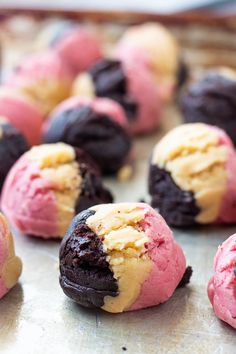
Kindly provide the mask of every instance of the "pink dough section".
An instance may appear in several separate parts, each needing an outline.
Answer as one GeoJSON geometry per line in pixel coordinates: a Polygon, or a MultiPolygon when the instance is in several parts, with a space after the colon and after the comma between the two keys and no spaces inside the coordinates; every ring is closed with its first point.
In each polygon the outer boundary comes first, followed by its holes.
{"type": "Polygon", "coordinates": [[[226,169],[228,176],[225,192],[223,196],[222,202],[217,223],[234,223],[236,220],[236,185],[235,181],[236,171],[236,153],[232,142],[226,133],[222,130],[216,127],[212,127],[217,133],[219,137],[219,141],[220,145],[225,145],[227,149],[227,156],[226,169]]]}
{"type": "Polygon", "coordinates": [[[20,87],[22,83],[27,82],[31,82],[35,83],[38,80],[44,80],[46,81],[51,80],[55,80],[67,82],[72,82],[72,75],[68,67],[56,52],[50,50],[43,52],[34,54],[30,56],[23,61],[22,62],[17,69],[16,73],[14,73],[7,83],[7,85],[15,87],[20,87]]]}
{"type": "Polygon", "coordinates": [[[236,277],[234,273],[234,269],[236,262],[236,234],[235,234],[229,238],[219,247],[214,260],[214,275],[210,280],[208,286],[208,296],[212,305],[214,310],[217,317],[231,325],[232,327],[236,328],[236,277]]]}
{"type": "Polygon", "coordinates": [[[40,170],[38,164],[35,162],[30,161],[23,155],[13,167],[8,175],[3,187],[1,202],[1,206],[3,211],[13,225],[23,234],[30,234],[41,237],[48,238],[48,234],[52,237],[58,237],[57,220],[57,209],[56,200],[52,190],[55,186],[51,182],[44,179],[40,176],[40,170]]]}
{"type": "MultiPolygon", "coordinates": [[[[127,127],[127,120],[124,112],[121,106],[117,103],[110,99],[106,98],[99,98],[91,99],[87,97],[72,97],[59,104],[54,110],[49,118],[49,120],[56,116],[62,112],[68,109],[77,108],[84,106],[90,106],[95,112],[106,115],[124,127],[127,127]]],[[[47,126],[47,123],[44,125],[47,126]]]]}
{"type": "Polygon", "coordinates": [[[5,116],[13,126],[19,130],[26,138],[30,145],[35,145],[40,143],[41,135],[41,129],[43,120],[43,116],[38,108],[30,102],[22,95],[17,93],[11,94],[9,90],[4,91],[4,87],[0,93],[0,116],[5,116]]]}
{"type": "Polygon", "coordinates": [[[147,254],[153,262],[153,267],[148,277],[142,285],[141,291],[138,298],[129,310],[135,310],[160,304],[168,300],[172,295],[182,278],[186,268],[186,260],[183,251],[174,239],[171,231],[162,217],[153,209],[141,203],[140,206],[145,208],[145,218],[140,224],[145,233],[148,237],[150,241],[147,245],[147,254]]]}
{"type": "Polygon", "coordinates": [[[128,92],[129,96],[138,104],[137,118],[130,125],[130,130],[132,134],[136,135],[140,135],[148,133],[152,131],[159,126],[161,117],[161,107],[159,91],[151,74],[144,66],[134,62],[135,63],[123,63],[123,67],[127,78],[128,92]]]}
{"type": "Polygon", "coordinates": [[[56,43],[54,47],[55,49],[63,60],[68,66],[74,75],[78,74],[79,72],[87,70],[90,66],[103,57],[100,43],[98,39],[91,33],[79,27],[74,29],[69,32],[56,43]]]}
{"type": "MultiPolygon", "coordinates": [[[[122,61],[124,64],[132,66],[135,62],[135,64],[140,66],[141,67],[143,66],[145,71],[148,70],[153,77],[152,70],[152,65],[150,61],[150,59],[146,53],[138,47],[133,45],[131,45],[121,41],[117,46],[115,52],[114,51],[114,56],[122,61]]],[[[164,101],[170,98],[174,92],[175,86],[173,82],[163,81],[158,81],[157,83],[155,79],[155,85],[158,85],[158,93],[160,97],[160,99],[164,101]]]]}

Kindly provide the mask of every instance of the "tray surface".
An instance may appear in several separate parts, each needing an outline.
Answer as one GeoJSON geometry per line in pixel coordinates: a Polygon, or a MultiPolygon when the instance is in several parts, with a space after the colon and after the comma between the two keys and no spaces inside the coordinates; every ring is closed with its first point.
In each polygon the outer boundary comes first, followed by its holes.
{"type": "MultiPolygon", "coordinates": [[[[23,273],[19,283],[0,302],[0,352],[4,354],[81,353],[85,354],[96,353],[148,353],[235,353],[236,339],[234,330],[216,318],[207,297],[206,289],[208,281],[212,273],[213,257],[219,244],[229,236],[235,232],[236,227],[204,227],[196,229],[173,230],[177,241],[183,246],[188,262],[193,268],[194,272],[189,287],[177,290],[169,301],[162,305],[144,310],[114,315],[100,311],[83,309],[66,298],[59,286],[58,279],[58,258],[59,242],[53,241],[44,241],[26,237],[15,233],[16,251],[22,257],[24,266],[23,273]]],[[[148,197],[146,193],[148,162],[151,150],[162,134],[180,122],[179,113],[175,107],[169,106],[165,111],[162,130],[147,138],[140,138],[135,141],[134,148],[137,160],[135,164],[135,172],[133,178],[129,181],[121,183],[113,179],[106,179],[106,183],[113,191],[116,197],[116,201],[137,201],[144,198],[148,201],[148,197]]]]}

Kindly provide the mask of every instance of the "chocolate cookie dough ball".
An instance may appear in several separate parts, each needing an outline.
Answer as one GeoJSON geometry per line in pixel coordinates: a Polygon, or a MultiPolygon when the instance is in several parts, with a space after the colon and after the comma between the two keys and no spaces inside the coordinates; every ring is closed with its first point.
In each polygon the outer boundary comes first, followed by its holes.
{"type": "Polygon", "coordinates": [[[191,84],[186,92],[183,96],[181,102],[181,106],[185,121],[188,122],[201,122],[218,126],[219,127],[226,131],[236,146],[236,123],[235,119],[236,115],[236,71],[224,68],[226,69],[214,70],[206,72],[201,79],[191,84]]]}
{"type": "Polygon", "coordinates": [[[127,116],[129,125],[129,129],[132,134],[146,134],[153,131],[159,125],[161,117],[160,110],[161,110],[159,92],[152,75],[146,67],[135,62],[127,63],[117,60],[105,59],[96,63],[87,73],[83,73],[77,77],[73,85],[72,94],[77,96],[102,97],[107,97],[116,101],[122,106],[127,116]]]}
{"type": "Polygon", "coordinates": [[[185,257],[181,248],[174,239],[172,233],[162,217],[147,204],[137,203],[119,203],[94,206],[78,214],[73,220],[62,242],[60,250],[60,284],[65,294],[81,305],[87,307],[97,307],[109,312],[115,313],[139,309],[157,305],[166,301],[171,297],[177,286],[188,283],[191,272],[186,266],[185,257]]]}
{"type": "Polygon", "coordinates": [[[92,100],[84,98],[80,98],[74,97],[62,103],[55,111],[47,122],[45,126],[43,139],[45,143],[53,143],[61,141],[80,148],[87,152],[96,162],[104,174],[109,174],[116,173],[127,162],[131,148],[131,140],[127,130],[127,122],[126,117],[121,107],[115,102],[109,99],[104,99],[100,98],[92,100]]]}
{"type": "Polygon", "coordinates": [[[13,167],[8,175],[4,184],[2,195],[1,206],[3,211],[13,226],[24,234],[46,238],[54,238],[63,237],[73,217],[80,211],[87,208],[95,203],[112,202],[112,197],[109,191],[103,187],[100,173],[96,165],[82,150],[75,148],[63,143],[44,145],[34,147],[22,156],[13,167]]]}
{"type": "Polygon", "coordinates": [[[236,155],[231,141],[225,132],[216,127],[211,126],[201,123],[196,123],[179,126],[168,133],[155,147],[152,155],[149,176],[149,190],[152,200],[152,206],[160,211],[160,214],[166,219],[169,224],[176,226],[189,226],[194,224],[227,223],[236,223],[236,186],[235,182],[236,170],[236,155]]]}
{"type": "Polygon", "coordinates": [[[23,135],[7,121],[4,117],[0,117],[0,191],[1,193],[2,186],[7,175],[10,169],[19,157],[28,150],[28,145],[23,135]]]}

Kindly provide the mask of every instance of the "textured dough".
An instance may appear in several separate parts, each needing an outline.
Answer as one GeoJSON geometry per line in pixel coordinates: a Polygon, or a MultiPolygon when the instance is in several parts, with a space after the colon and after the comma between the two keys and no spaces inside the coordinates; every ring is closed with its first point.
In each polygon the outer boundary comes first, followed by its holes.
{"type": "Polygon", "coordinates": [[[176,184],[183,190],[194,192],[196,201],[201,210],[195,221],[202,223],[208,223],[217,219],[221,205],[222,199],[226,188],[227,178],[226,164],[227,158],[227,151],[225,146],[219,144],[219,138],[216,131],[205,124],[198,123],[196,124],[189,124],[180,126],[174,129],[161,140],[155,147],[152,158],[152,164],[156,165],[167,170],[171,175],[176,184]]]}
{"type": "Polygon", "coordinates": [[[75,160],[75,152],[72,147],[63,143],[59,143],[57,144],[47,144],[31,149],[27,156],[31,159],[39,161],[40,165],[40,173],[43,179],[50,181],[56,187],[52,187],[53,192],[56,199],[58,223],[59,225],[59,234],[63,236],[69,224],[74,215],[76,202],[79,197],[81,190],[82,178],[79,172],[79,165],[75,160]]]}
{"type": "Polygon", "coordinates": [[[135,301],[139,295],[141,287],[150,272],[152,268],[153,264],[147,255],[147,251],[144,245],[150,240],[141,229],[138,224],[144,217],[144,211],[135,204],[130,203],[128,204],[125,203],[116,205],[103,205],[91,208],[97,212],[88,218],[86,222],[90,229],[103,239],[103,244],[104,250],[108,255],[107,260],[113,273],[119,284],[119,294],[117,297],[105,296],[105,303],[103,309],[110,312],[121,312],[128,309],[135,301]]]}
{"type": "Polygon", "coordinates": [[[10,233],[9,227],[6,220],[4,216],[0,213],[0,255],[5,259],[0,259],[0,296],[15,285],[22,271],[22,263],[19,257],[15,256],[14,244],[11,232],[10,233]],[[5,290],[1,288],[4,286],[5,290]],[[5,253],[4,251],[5,248],[5,253]]]}
{"type": "Polygon", "coordinates": [[[143,52],[150,58],[153,70],[159,80],[162,75],[167,79],[175,80],[177,70],[179,49],[177,43],[175,39],[172,35],[165,27],[160,24],[154,23],[149,23],[139,26],[134,26],[127,30],[122,38],[121,42],[125,43],[142,48],[143,52]]]}

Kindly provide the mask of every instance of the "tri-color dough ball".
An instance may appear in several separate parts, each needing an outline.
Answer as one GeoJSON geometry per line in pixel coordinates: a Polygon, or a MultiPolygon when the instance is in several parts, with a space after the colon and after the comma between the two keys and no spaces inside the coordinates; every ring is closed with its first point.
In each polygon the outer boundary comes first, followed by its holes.
{"type": "Polygon", "coordinates": [[[148,23],[141,25],[129,27],[124,33],[117,45],[115,51],[115,55],[125,63],[133,63],[137,62],[144,65],[149,68],[158,86],[161,97],[164,101],[170,99],[176,89],[180,87],[185,81],[188,75],[187,67],[181,56],[180,49],[176,39],[168,29],[159,23],[148,23]]]}
{"type": "Polygon", "coordinates": [[[225,132],[219,128],[201,123],[196,123],[179,126],[168,133],[155,147],[152,154],[149,176],[149,191],[152,200],[151,203],[154,208],[158,209],[161,215],[166,219],[167,223],[176,226],[189,226],[194,224],[225,223],[236,223],[236,185],[235,181],[236,171],[236,154],[232,142],[225,132]]]}
{"type": "Polygon", "coordinates": [[[190,267],[186,268],[186,260],[181,248],[174,239],[171,231],[161,216],[147,204],[137,203],[119,203],[94,206],[78,214],[73,220],[62,242],[60,250],[60,284],[65,294],[81,305],[87,307],[97,307],[109,312],[115,313],[139,309],[157,305],[166,301],[171,297],[178,285],[182,286],[189,282],[191,271],[190,267]]]}
{"type": "Polygon", "coordinates": [[[205,73],[199,80],[192,83],[182,97],[181,102],[181,106],[185,121],[190,123],[197,122],[201,122],[218,126],[219,127],[226,131],[236,146],[236,124],[235,120],[236,114],[236,71],[228,68],[222,68],[217,70],[211,70],[205,73]]]}
{"type": "Polygon", "coordinates": [[[22,263],[19,257],[15,256],[14,244],[12,235],[9,227],[5,217],[0,212],[0,299],[16,284],[21,274],[22,270],[22,263]]]}
{"type": "Polygon", "coordinates": [[[28,145],[23,135],[15,128],[3,117],[0,116],[0,193],[2,188],[4,181],[10,169],[20,156],[25,153],[28,149],[28,145]]]}
{"type": "Polygon", "coordinates": [[[74,148],[64,143],[45,145],[34,147],[22,156],[16,163],[11,170],[6,179],[3,187],[1,205],[3,211],[8,218],[12,225],[24,234],[46,238],[53,238],[63,237],[72,219],[78,212],[95,204],[112,202],[112,197],[109,191],[104,188],[98,168],[82,150],[74,148]]]}
{"type": "Polygon", "coordinates": [[[104,174],[112,174],[117,172],[128,162],[131,149],[131,139],[127,131],[127,119],[121,106],[114,101],[103,98],[97,98],[93,99],[74,97],[65,101],[59,105],[45,124],[43,139],[45,143],[53,143],[61,141],[82,149],[88,153],[96,162],[104,174]]]}
{"type": "Polygon", "coordinates": [[[69,96],[72,82],[72,74],[67,65],[56,52],[50,50],[48,51],[34,54],[25,59],[16,69],[16,70],[6,83],[7,86],[15,88],[21,91],[30,98],[38,103],[45,117],[56,105],[69,96]]]}
{"type": "Polygon", "coordinates": [[[128,119],[129,129],[132,134],[144,134],[152,131],[157,128],[160,122],[160,101],[159,92],[153,77],[149,71],[145,66],[141,66],[134,62],[130,63],[124,63],[118,60],[104,59],[93,65],[87,73],[80,74],[75,80],[73,85],[72,94],[77,96],[102,97],[107,97],[116,101],[122,106],[128,119]]]}
{"type": "Polygon", "coordinates": [[[210,280],[208,286],[208,296],[213,307],[215,313],[218,318],[224,321],[236,329],[236,303],[235,299],[236,279],[236,233],[230,237],[221,245],[219,247],[214,259],[214,274],[210,280]]]}

